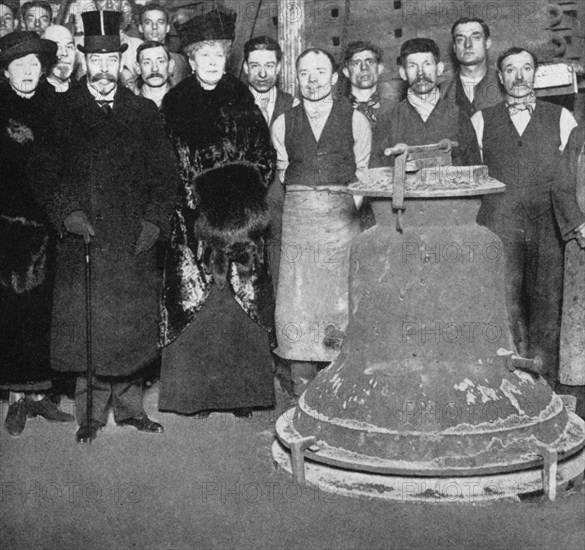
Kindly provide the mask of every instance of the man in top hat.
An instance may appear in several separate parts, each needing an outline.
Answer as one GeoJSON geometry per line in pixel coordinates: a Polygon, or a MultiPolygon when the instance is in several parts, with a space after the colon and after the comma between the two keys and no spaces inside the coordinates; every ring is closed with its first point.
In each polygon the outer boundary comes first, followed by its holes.
{"type": "Polygon", "coordinates": [[[59,244],[52,337],[53,368],[78,373],[75,402],[79,428],[76,440],[87,443],[106,423],[110,398],[116,422],[120,425],[130,425],[144,432],[159,433],[164,427],[148,418],[143,408],[142,369],[157,357],[157,317],[160,274],[156,266],[154,246],[158,238],[165,234],[178,180],[174,156],[155,105],[119,84],[118,77],[124,45],[120,43],[119,26],[120,13],[100,11],[82,13],[86,35],[84,46],[77,46],[85,56],[88,72],[61,103],[55,117],[53,134],[30,165],[30,173],[43,195],[54,225],[64,235],[59,244]],[[92,275],[93,359],[96,375],[93,385],[93,407],[91,419],[86,417],[87,380],[84,375],[86,358],[85,341],[84,239],[92,242],[92,275]]]}
{"type": "Polygon", "coordinates": [[[0,38],[14,31],[18,26],[18,12],[19,4],[17,0],[0,0],[0,38]]]}
{"type": "MultiPolygon", "coordinates": [[[[136,87],[139,75],[136,70],[136,59],[138,46],[142,43],[141,39],[130,35],[125,32],[131,23],[133,12],[133,4],[128,0],[94,0],[93,5],[97,10],[104,11],[116,11],[120,13],[120,27],[119,32],[121,44],[126,47],[121,53],[120,83],[136,92],[136,87]]],[[[85,65],[85,59],[82,57],[81,62],[82,68],[80,73],[85,74],[86,70],[85,65]]],[[[84,33],[87,37],[87,32],[84,28],[84,33]]]]}
{"type": "Polygon", "coordinates": [[[161,339],[163,346],[159,408],[204,416],[216,411],[229,411],[238,416],[250,416],[255,408],[273,407],[275,401],[269,335],[273,328],[273,291],[267,263],[266,238],[269,222],[265,191],[274,176],[275,154],[266,122],[246,85],[225,70],[235,33],[236,13],[217,10],[188,20],[178,29],[183,47],[194,73],[169,91],[163,101],[162,112],[181,164],[182,186],[172,222],[172,236],[166,258],[162,308],[161,339]]]}

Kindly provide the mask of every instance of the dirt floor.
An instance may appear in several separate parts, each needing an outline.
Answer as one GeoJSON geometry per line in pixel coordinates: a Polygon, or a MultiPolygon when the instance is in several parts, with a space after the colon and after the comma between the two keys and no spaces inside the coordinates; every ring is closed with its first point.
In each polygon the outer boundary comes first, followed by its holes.
{"type": "MultiPolygon", "coordinates": [[[[3,549],[203,549],[377,549],[545,549],[564,550],[585,548],[585,490],[582,485],[560,496],[555,502],[502,502],[482,504],[450,504],[385,502],[355,499],[302,487],[274,468],[271,455],[275,419],[288,407],[285,396],[280,392],[277,410],[255,414],[251,420],[237,419],[229,414],[212,414],[207,420],[157,412],[157,390],[156,385],[146,394],[147,413],[164,424],[166,432],[159,435],[141,434],[131,427],[121,428],[110,422],[91,445],[75,444],[76,424],[50,424],[42,419],[29,419],[23,435],[15,439],[0,429],[0,543],[3,549]]],[[[73,413],[72,402],[65,400],[61,408],[73,413]]],[[[7,411],[7,402],[2,402],[2,421],[7,411]]]]}

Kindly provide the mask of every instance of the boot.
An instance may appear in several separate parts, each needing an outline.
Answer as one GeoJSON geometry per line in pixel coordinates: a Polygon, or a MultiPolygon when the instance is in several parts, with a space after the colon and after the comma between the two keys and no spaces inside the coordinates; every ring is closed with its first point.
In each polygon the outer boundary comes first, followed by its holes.
{"type": "Polygon", "coordinates": [[[56,404],[46,396],[40,401],[27,400],[27,412],[29,417],[41,416],[50,422],[73,422],[74,418],[73,415],[64,412],[58,409],[56,404]]]}
{"type": "Polygon", "coordinates": [[[27,415],[27,404],[25,398],[23,398],[9,406],[7,415],[5,419],[5,427],[8,433],[13,436],[19,436],[23,431],[26,423],[27,415]]]}

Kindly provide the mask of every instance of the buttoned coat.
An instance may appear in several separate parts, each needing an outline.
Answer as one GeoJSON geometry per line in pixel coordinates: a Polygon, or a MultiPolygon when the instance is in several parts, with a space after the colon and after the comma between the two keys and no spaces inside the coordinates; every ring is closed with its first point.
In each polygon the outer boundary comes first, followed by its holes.
{"type": "Polygon", "coordinates": [[[134,248],[144,220],[158,225],[164,237],[178,186],[178,166],[160,116],[153,102],[136,96],[128,89],[118,86],[110,116],[105,114],[91,95],[84,77],[56,112],[51,139],[38,150],[29,166],[29,173],[42,195],[53,224],[62,234],[59,244],[52,331],[52,360],[54,369],[66,371],[83,371],[85,367],[85,320],[84,247],[82,238],[64,231],[63,221],[72,211],[81,210],[87,214],[96,231],[96,236],[92,240],[93,356],[97,374],[103,376],[124,376],[136,372],[157,355],[158,300],[162,273],[156,267],[154,248],[137,256],[134,248]]]}

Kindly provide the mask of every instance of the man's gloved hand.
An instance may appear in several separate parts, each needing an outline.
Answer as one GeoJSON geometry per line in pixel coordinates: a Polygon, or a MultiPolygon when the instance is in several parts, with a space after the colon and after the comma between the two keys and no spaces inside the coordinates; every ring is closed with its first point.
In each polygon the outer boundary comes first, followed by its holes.
{"type": "Polygon", "coordinates": [[[140,234],[136,243],[135,250],[135,256],[136,256],[151,249],[156,242],[160,234],[160,228],[156,225],[148,221],[142,221],[142,230],[140,234]]]}
{"type": "Polygon", "coordinates": [[[88,218],[84,212],[80,210],[70,213],[64,221],[64,224],[68,232],[83,236],[85,242],[88,243],[91,236],[95,236],[95,231],[88,218]]]}

